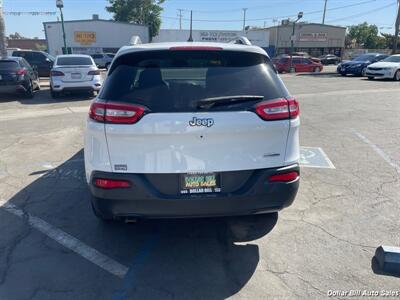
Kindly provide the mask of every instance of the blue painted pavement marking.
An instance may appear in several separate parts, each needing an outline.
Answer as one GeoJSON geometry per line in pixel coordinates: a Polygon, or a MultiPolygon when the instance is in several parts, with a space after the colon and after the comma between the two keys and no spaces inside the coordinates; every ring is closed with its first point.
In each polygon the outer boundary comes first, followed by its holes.
{"type": "Polygon", "coordinates": [[[123,300],[127,298],[127,293],[133,289],[135,285],[137,275],[146,262],[152,251],[155,247],[159,239],[159,234],[155,234],[149,238],[145,243],[145,244],[138,254],[134,258],[125,277],[124,277],[121,289],[117,291],[113,295],[112,300],[123,300]]]}

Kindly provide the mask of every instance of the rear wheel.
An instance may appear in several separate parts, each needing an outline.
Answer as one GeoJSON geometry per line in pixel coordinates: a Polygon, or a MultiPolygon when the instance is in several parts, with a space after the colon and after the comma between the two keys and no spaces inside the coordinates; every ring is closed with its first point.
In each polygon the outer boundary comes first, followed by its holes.
{"type": "Polygon", "coordinates": [[[396,81],[400,81],[400,70],[397,70],[395,74],[393,79],[396,81]]]}
{"type": "Polygon", "coordinates": [[[29,81],[27,88],[26,86],[25,97],[28,98],[33,98],[34,96],[34,90],[33,85],[31,81],[29,81]]]}
{"type": "Polygon", "coordinates": [[[366,75],[366,68],[363,68],[361,72],[361,76],[365,77],[366,75]]]}
{"type": "Polygon", "coordinates": [[[58,99],[60,97],[61,93],[59,92],[54,91],[51,87],[50,91],[51,97],[54,99],[58,99]]]}

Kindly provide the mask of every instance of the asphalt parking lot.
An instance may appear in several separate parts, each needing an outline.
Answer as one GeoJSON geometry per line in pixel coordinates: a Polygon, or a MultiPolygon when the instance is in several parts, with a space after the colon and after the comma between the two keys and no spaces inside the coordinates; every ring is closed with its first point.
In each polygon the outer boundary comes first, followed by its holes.
{"type": "Polygon", "coordinates": [[[378,272],[373,259],[375,249],[381,245],[400,246],[400,193],[400,128],[398,118],[400,111],[400,83],[387,80],[370,81],[357,77],[341,77],[329,72],[315,74],[282,74],[282,79],[301,104],[301,144],[305,150],[320,148],[329,160],[328,168],[308,167],[306,162],[312,155],[304,157],[299,193],[293,205],[278,214],[234,218],[177,220],[150,220],[132,224],[114,223],[105,226],[92,215],[83,169],[83,130],[90,99],[87,95],[71,95],[56,101],[51,99],[46,85],[31,99],[0,97],[0,299],[200,299],[269,299],[273,298],[296,299],[327,298],[329,291],[374,290],[399,290],[399,278],[378,272]]]}

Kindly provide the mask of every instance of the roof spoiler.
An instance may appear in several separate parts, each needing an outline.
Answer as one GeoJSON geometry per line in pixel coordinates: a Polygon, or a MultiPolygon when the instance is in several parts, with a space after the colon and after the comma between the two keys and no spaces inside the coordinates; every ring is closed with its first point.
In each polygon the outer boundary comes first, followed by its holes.
{"type": "Polygon", "coordinates": [[[251,46],[252,45],[248,38],[244,36],[238,36],[240,37],[236,37],[235,39],[230,41],[229,43],[234,44],[238,44],[251,46]]]}

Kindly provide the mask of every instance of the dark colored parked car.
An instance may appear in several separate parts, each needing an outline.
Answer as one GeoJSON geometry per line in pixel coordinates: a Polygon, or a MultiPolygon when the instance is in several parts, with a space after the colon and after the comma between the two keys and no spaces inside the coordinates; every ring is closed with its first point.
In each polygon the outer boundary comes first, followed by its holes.
{"type": "Polygon", "coordinates": [[[52,69],[54,62],[54,57],[53,57],[47,53],[42,51],[24,50],[17,50],[12,53],[12,56],[18,57],[22,57],[26,59],[32,67],[36,67],[38,73],[40,77],[49,77],[50,75],[50,70],[52,69]]]}
{"type": "Polygon", "coordinates": [[[7,58],[0,59],[0,93],[10,93],[21,94],[27,97],[32,98],[34,95],[34,90],[40,89],[40,84],[38,74],[29,64],[24,58],[18,57],[9,57],[7,58]]]}
{"type": "Polygon", "coordinates": [[[324,65],[328,65],[332,64],[337,65],[341,61],[340,57],[337,56],[333,54],[328,54],[320,56],[321,63],[324,65]]]}
{"type": "Polygon", "coordinates": [[[337,68],[337,72],[343,76],[350,74],[360,76],[365,76],[366,74],[367,66],[371,64],[382,60],[388,57],[389,56],[385,54],[375,53],[368,53],[359,56],[350,61],[344,62],[339,64],[337,68]]]}
{"type": "Polygon", "coordinates": [[[282,57],[278,62],[277,60],[274,64],[276,69],[279,73],[289,72],[318,72],[322,71],[323,67],[322,63],[317,63],[310,59],[296,56],[292,57],[292,66],[293,69],[291,71],[290,57],[282,57]]]}

